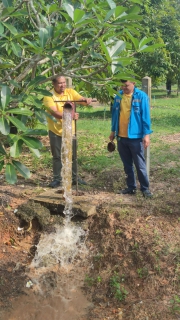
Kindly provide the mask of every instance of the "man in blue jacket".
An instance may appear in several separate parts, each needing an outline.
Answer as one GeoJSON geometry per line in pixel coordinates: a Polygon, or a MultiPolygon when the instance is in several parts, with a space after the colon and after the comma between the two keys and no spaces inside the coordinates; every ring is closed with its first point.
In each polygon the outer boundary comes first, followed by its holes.
{"type": "Polygon", "coordinates": [[[150,134],[152,133],[150,116],[149,99],[146,93],[136,88],[135,83],[128,80],[122,80],[122,90],[119,92],[120,96],[116,95],[112,109],[112,122],[111,133],[109,138],[112,142],[115,137],[117,137],[118,151],[123,164],[127,179],[127,188],[119,191],[120,194],[130,194],[132,195],[136,193],[136,183],[133,162],[136,168],[138,178],[140,185],[140,189],[144,197],[152,198],[152,194],[149,189],[149,183],[144,154],[144,149],[148,147],[150,143],[150,134]]]}

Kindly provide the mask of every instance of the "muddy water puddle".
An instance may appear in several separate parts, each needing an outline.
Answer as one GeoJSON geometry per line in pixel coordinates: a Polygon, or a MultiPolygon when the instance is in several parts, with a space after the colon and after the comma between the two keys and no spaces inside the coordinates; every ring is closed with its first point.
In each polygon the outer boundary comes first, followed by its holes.
{"type": "Polygon", "coordinates": [[[11,309],[7,312],[0,314],[0,319],[3,320],[74,320],[85,320],[90,304],[82,292],[81,287],[83,285],[84,273],[80,267],[76,267],[78,268],[67,271],[54,268],[43,274],[42,269],[41,272],[42,273],[36,283],[34,276],[34,282],[32,287],[26,288],[24,292],[25,294],[18,298],[13,304],[11,309]]]}
{"type": "Polygon", "coordinates": [[[87,308],[90,307],[90,304],[84,295],[82,289],[85,277],[85,269],[83,262],[88,253],[85,243],[86,234],[82,228],[69,222],[62,226],[55,225],[55,232],[50,234],[46,233],[42,234],[36,250],[35,255],[29,266],[26,267],[26,273],[27,279],[22,290],[24,293],[13,302],[11,309],[4,313],[0,310],[0,320],[70,320],[85,320],[84,316],[88,312],[87,308]]]}

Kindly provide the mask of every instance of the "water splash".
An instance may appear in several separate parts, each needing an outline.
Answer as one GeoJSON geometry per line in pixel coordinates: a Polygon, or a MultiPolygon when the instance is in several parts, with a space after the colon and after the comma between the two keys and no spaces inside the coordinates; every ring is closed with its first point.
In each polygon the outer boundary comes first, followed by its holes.
{"type": "Polygon", "coordinates": [[[69,263],[73,264],[76,258],[80,255],[81,257],[87,254],[87,249],[85,244],[85,240],[86,232],[80,227],[69,224],[68,226],[55,226],[56,230],[54,233],[48,234],[42,234],[39,242],[37,246],[37,250],[34,258],[31,264],[32,267],[38,268],[45,267],[49,267],[58,263],[63,267],[66,267],[69,263]]]}
{"type": "Polygon", "coordinates": [[[64,226],[55,226],[56,232],[49,234],[42,234],[39,242],[37,248],[34,259],[32,260],[31,267],[38,268],[48,267],[59,264],[63,267],[73,263],[77,256],[87,255],[87,249],[85,243],[85,238],[86,232],[80,227],[72,224],[71,219],[73,215],[72,208],[73,203],[72,190],[72,114],[72,109],[68,109],[64,108],[63,117],[63,128],[61,158],[62,156],[62,182],[65,201],[65,207],[63,212],[65,216],[64,226]]]}

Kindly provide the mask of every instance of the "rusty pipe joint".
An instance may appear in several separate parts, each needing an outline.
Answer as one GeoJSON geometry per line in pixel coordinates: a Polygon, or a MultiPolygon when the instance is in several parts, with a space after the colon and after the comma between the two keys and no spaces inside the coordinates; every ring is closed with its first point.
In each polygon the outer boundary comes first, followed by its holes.
{"type": "Polygon", "coordinates": [[[72,118],[73,119],[74,119],[75,113],[75,104],[69,101],[68,101],[64,104],[63,109],[64,107],[64,111],[69,112],[71,112],[72,118]]]}

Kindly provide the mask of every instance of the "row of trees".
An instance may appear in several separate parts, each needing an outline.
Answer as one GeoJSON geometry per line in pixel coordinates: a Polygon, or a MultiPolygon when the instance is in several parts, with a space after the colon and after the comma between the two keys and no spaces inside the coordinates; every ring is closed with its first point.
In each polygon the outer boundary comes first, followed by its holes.
{"type": "Polygon", "coordinates": [[[146,0],[148,1],[143,1],[143,5],[141,5],[141,12],[144,17],[143,22],[144,30],[142,34],[151,35],[154,37],[156,43],[160,43],[164,46],[158,49],[152,54],[147,53],[143,55],[139,54],[138,57],[137,63],[134,69],[141,77],[145,74],[151,76],[153,84],[157,85],[160,83],[166,83],[166,88],[169,95],[171,92],[171,85],[175,83],[177,84],[178,89],[180,89],[180,9],[180,0],[146,0]]]}
{"type": "MultiPolygon", "coordinates": [[[[163,38],[163,27],[160,32],[160,20],[163,16],[159,15],[159,23],[155,18],[157,7],[159,8],[170,1],[162,1],[145,0],[142,5],[140,0],[105,0],[94,1],[90,0],[71,1],[55,0],[51,3],[46,0],[15,0],[2,0],[0,7],[0,86],[1,90],[0,109],[0,132],[6,139],[1,139],[0,146],[0,170],[5,169],[6,180],[10,183],[15,183],[17,179],[17,170],[26,178],[30,176],[30,171],[18,160],[24,144],[38,157],[41,144],[36,136],[48,134],[46,130],[36,130],[28,127],[29,119],[37,119],[43,123],[47,115],[46,111],[42,106],[42,96],[51,94],[46,89],[54,75],[60,73],[72,78],[78,92],[87,91],[92,95],[93,89],[99,87],[100,91],[96,90],[96,98],[99,92],[106,102],[114,92],[113,88],[119,85],[120,79],[131,78],[133,71],[140,76],[146,74],[147,62],[145,60],[151,59],[157,55],[157,60],[166,58],[162,67],[163,71],[155,75],[155,64],[149,76],[153,75],[154,79],[161,79],[168,64],[168,76],[172,70],[172,61],[169,57],[168,47],[163,38]],[[10,148],[6,148],[5,140],[9,142],[10,148]],[[152,33],[152,28],[156,27],[156,32],[152,33]]],[[[175,3],[171,1],[170,7],[175,8],[175,3]]]]}

